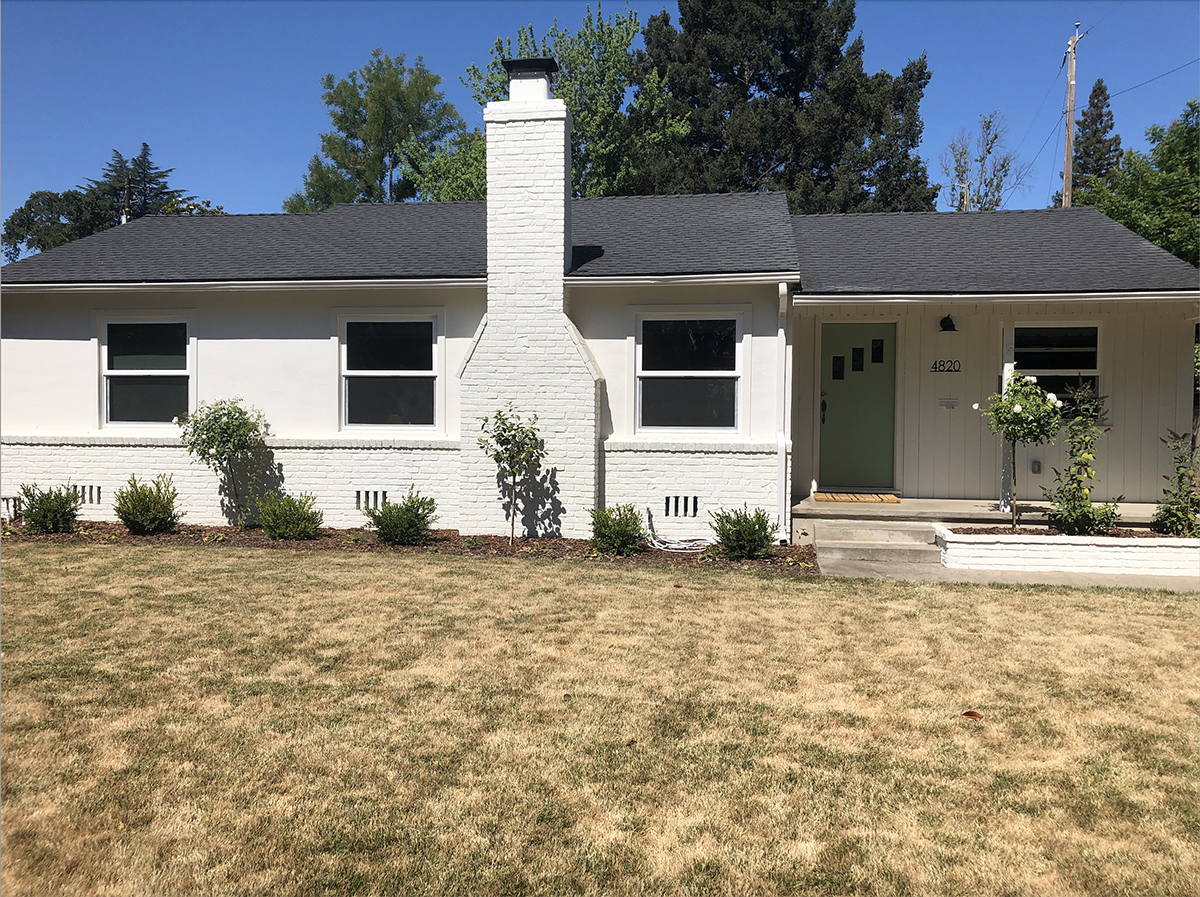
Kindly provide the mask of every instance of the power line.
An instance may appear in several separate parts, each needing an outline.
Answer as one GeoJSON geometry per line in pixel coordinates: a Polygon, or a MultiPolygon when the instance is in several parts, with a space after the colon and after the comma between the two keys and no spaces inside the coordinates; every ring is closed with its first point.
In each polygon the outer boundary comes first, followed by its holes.
{"type": "Polygon", "coordinates": [[[1200,62],[1200,56],[1188,62],[1183,64],[1173,69],[1126,89],[1110,95],[1110,100],[1123,94],[1139,88],[1153,82],[1193,64],[1200,62]]]}
{"type": "MultiPolygon", "coordinates": [[[[1059,125],[1066,116],[1065,110],[1060,116],[1051,133],[1044,142],[1042,148],[1043,149],[1051,136],[1055,136],[1060,133],[1059,129],[1059,125]]],[[[1048,187],[1046,203],[1049,208],[1053,195],[1052,193],[1055,179],[1053,173],[1048,187]]],[[[1056,142],[1055,153],[1057,153],[1057,140],[1056,142]]],[[[1039,156],[1042,149],[1039,149],[1039,156]]],[[[1034,161],[1036,161],[1036,155],[1034,161]]]]}
{"type": "Polygon", "coordinates": [[[1018,151],[1027,138],[1033,127],[1036,124],[1037,118],[1047,99],[1054,88],[1065,66],[1065,57],[1063,63],[1053,79],[1036,112],[1032,120],[1030,125],[1015,149],[1014,154],[1018,151]]]}
{"type": "MultiPolygon", "coordinates": [[[[1066,113],[1062,112],[1045,140],[1032,160],[1028,164],[1032,166],[1043,151],[1050,138],[1059,133],[1060,129],[1060,125],[1065,117],[1066,113]]],[[[1056,149],[1057,151],[1057,142],[1056,149]]]]}

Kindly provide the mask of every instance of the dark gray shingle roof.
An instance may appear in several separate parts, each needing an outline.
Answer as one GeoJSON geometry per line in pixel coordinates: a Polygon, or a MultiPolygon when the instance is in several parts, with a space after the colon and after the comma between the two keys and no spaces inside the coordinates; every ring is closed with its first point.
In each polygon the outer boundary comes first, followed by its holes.
{"type": "MultiPolygon", "coordinates": [[[[486,203],[466,203],[342,204],[320,214],[144,218],[3,267],[0,277],[7,283],[107,283],[283,280],[340,280],[486,277],[486,203]]],[[[798,257],[790,236],[786,200],[782,194],[721,195],[632,197],[574,200],[572,221],[575,275],[592,277],[668,274],[798,271],[798,257]]]]}
{"type": "Polygon", "coordinates": [[[786,196],[780,193],[608,197],[575,201],[572,222],[572,276],[599,277],[668,274],[701,274],[799,271],[799,258],[786,223],[789,219],[786,196]]]}
{"type": "Polygon", "coordinates": [[[792,227],[800,258],[801,290],[806,294],[923,294],[1111,292],[1200,289],[1200,276],[1196,269],[1089,207],[1064,209],[953,213],[900,213],[793,216],[792,227]]]}
{"type": "Polygon", "coordinates": [[[486,223],[483,203],[413,204],[396,205],[344,204],[318,214],[237,215],[202,217],[146,217],[6,266],[0,274],[5,283],[104,283],[284,280],[339,280],[486,276],[486,223]]]}

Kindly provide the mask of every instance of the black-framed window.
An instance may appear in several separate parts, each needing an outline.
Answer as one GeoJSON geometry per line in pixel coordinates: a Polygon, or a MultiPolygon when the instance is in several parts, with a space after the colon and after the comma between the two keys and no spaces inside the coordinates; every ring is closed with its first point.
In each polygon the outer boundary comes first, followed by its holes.
{"type": "Polygon", "coordinates": [[[190,380],[187,324],[183,322],[111,322],[106,325],[104,356],[105,406],[105,423],[167,423],[188,413],[190,380]]]}
{"type": "Polygon", "coordinates": [[[1098,341],[1098,327],[1094,325],[1065,325],[1061,326],[1017,326],[1014,333],[1014,359],[1017,371],[1028,376],[1036,376],[1038,386],[1066,401],[1070,391],[1088,385],[1099,392],[1098,341]]]}
{"type": "Polygon", "coordinates": [[[344,421],[345,425],[392,426],[434,426],[436,422],[436,322],[430,319],[408,320],[353,320],[345,323],[343,335],[343,393],[344,421]]]}
{"type": "Polygon", "coordinates": [[[736,429],[738,425],[738,393],[740,370],[738,322],[736,318],[686,318],[642,319],[640,327],[640,342],[638,356],[638,428],[681,428],[736,429]]]}

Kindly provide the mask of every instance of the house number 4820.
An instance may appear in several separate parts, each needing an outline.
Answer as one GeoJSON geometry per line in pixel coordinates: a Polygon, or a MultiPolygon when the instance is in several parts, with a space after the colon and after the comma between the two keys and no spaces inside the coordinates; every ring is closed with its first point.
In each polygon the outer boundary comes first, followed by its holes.
{"type": "Polygon", "coordinates": [[[961,362],[958,360],[940,359],[932,363],[929,371],[932,373],[938,373],[961,372],[961,362]]]}

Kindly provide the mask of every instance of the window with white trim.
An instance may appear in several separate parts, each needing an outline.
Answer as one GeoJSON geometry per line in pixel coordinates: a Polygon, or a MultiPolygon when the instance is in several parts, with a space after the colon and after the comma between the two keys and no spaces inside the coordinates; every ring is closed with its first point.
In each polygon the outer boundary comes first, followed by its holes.
{"type": "Polygon", "coordinates": [[[1069,326],[1016,326],[1014,333],[1014,359],[1018,373],[1035,376],[1040,387],[1065,399],[1069,390],[1089,383],[1099,392],[1098,345],[1098,327],[1094,325],[1073,325],[1069,326]]]}
{"type": "Polygon", "coordinates": [[[157,322],[109,322],[104,327],[103,368],[105,423],[118,424],[170,423],[174,418],[187,415],[189,408],[190,359],[187,323],[178,321],[157,322]]]}
{"type": "Polygon", "coordinates": [[[416,318],[383,317],[376,319],[347,320],[343,325],[341,345],[343,425],[348,426],[410,426],[433,427],[436,423],[437,395],[437,369],[436,362],[437,334],[436,319],[429,317],[416,318]]]}
{"type": "Polygon", "coordinates": [[[640,320],[637,345],[638,429],[712,429],[737,430],[739,422],[739,386],[742,362],[740,320],[732,316],[682,316],[676,317],[644,317],[640,320]]]}

